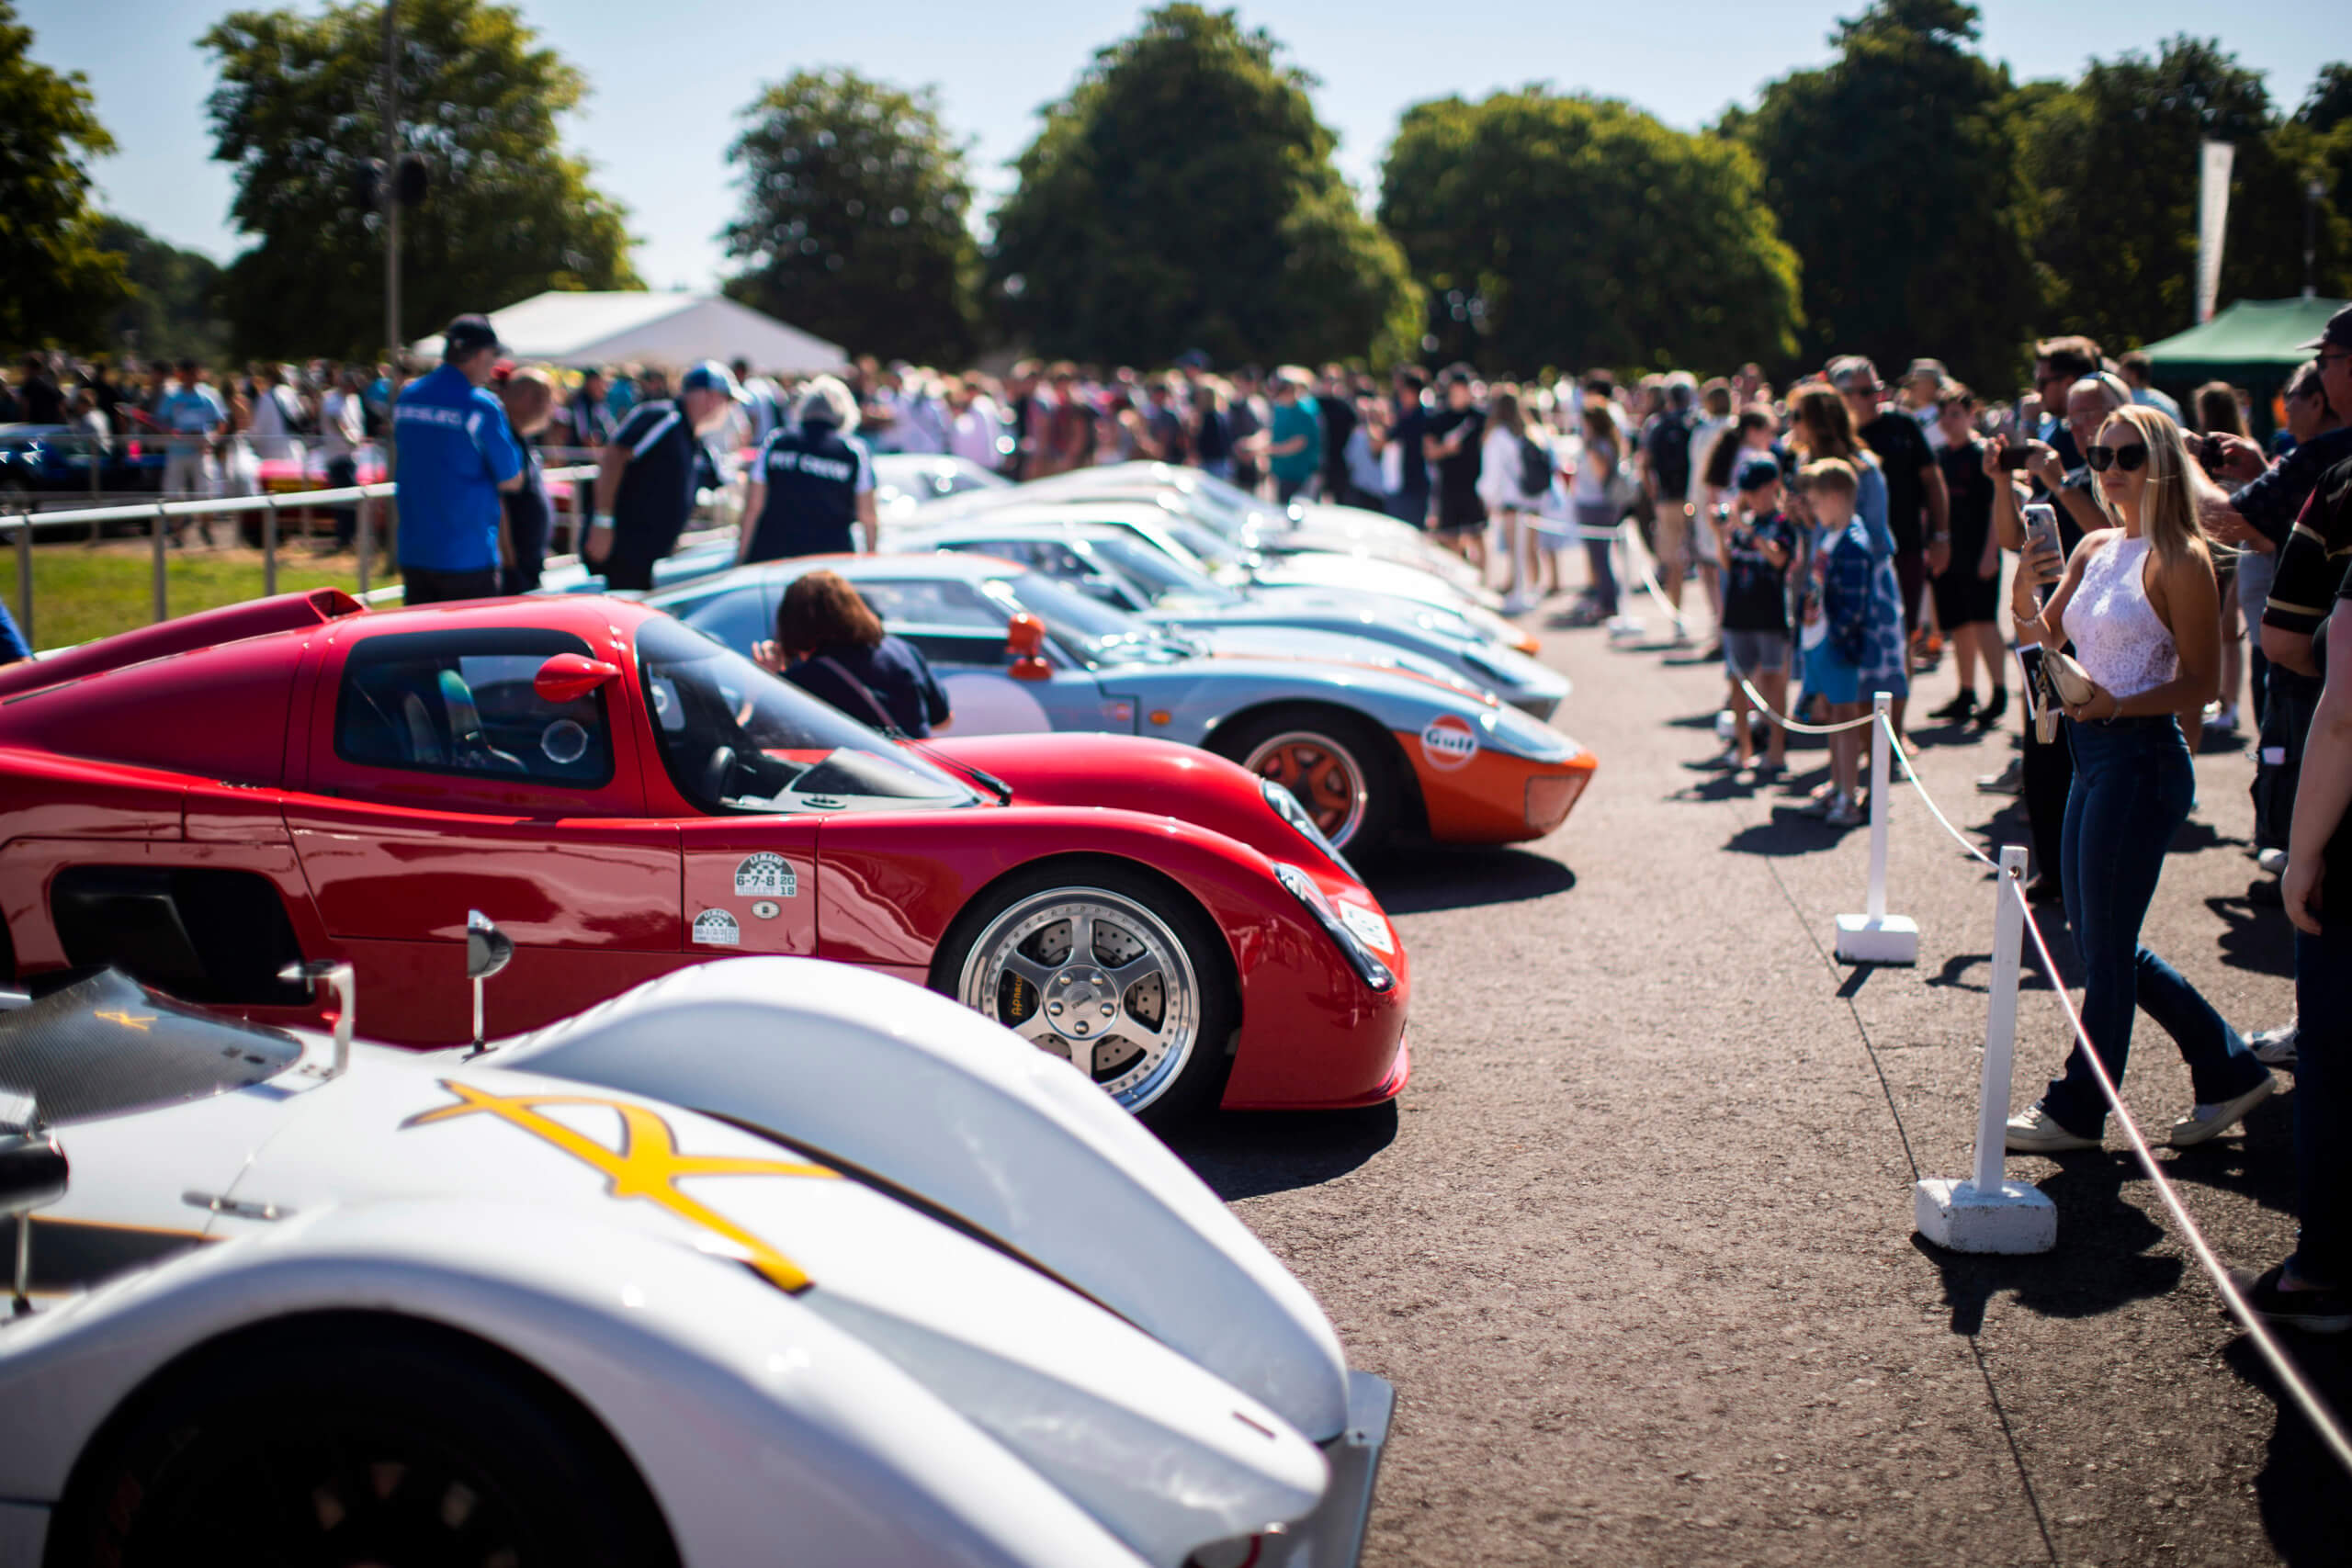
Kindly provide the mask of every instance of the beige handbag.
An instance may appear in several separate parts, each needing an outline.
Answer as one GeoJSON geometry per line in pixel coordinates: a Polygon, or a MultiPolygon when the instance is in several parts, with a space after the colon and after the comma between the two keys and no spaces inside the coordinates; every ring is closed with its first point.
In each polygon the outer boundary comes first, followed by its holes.
{"type": "Polygon", "coordinates": [[[2055,740],[2062,705],[2079,705],[2089,702],[2099,688],[2075,659],[2057,650],[2046,648],[2041,650],[2040,671],[2043,691],[2036,711],[2037,738],[2046,745],[2055,740]]]}

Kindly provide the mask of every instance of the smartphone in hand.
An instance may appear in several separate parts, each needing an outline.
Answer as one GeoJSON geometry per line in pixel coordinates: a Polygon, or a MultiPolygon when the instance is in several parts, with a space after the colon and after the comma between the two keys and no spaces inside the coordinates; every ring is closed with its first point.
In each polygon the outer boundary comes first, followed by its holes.
{"type": "MultiPolygon", "coordinates": [[[[2046,555],[2063,558],[2055,507],[2046,502],[2033,502],[2024,507],[2023,519],[2026,534],[2024,556],[2029,570],[2039,558],[2046,555]]],[[[2047,599],[2050,585],[2041,585],[2036,588],[2037,599],[2047,599]]]]}

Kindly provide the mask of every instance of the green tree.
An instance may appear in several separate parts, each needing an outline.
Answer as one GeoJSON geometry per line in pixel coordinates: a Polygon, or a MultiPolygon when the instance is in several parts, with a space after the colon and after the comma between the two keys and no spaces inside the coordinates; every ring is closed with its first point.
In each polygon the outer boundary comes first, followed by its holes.
{"type": "MultiPolygon", "coordinates": [[[[590,186],[586,163],[562,151],[557,121],[583,97],[582,75],[538,41],[514,7],[476,0],[405,0],[397,14],[401,145],[423,157],[432,186],[426,201],[401,213],[403,342],[464,310],[491,310],[547,289],[636,288],[623,209],[590,186]]],[[[244,353],[368,355],[379,348],[383,330],[381,214],[361,199],[362,169],[384,151],[380,6],[336,5],[315,16],[294,10],[232,13],[200,39],[218,59],[220,80],[208,105],[219,158],[237,165],[233,220],[258,243],[232,262],[223,289],[236,348],[244,353]]]]}
{"type": "Polygon", "coordinates": [[[1100,51],[1068,96],[1046,108],[1041,131],[1015,163],[1020,184],[998,212],[987,277],[988,298],[1003,331],[1047,354],[1152,365],[1196,348],[1224,363],[1398,355],[1419,335],[1419,306],[1400,250],[1364,216],[1331,161],[1336,137],[1316,118],[1306,73],[1278,62],[1279,45],[1266,31],[1242,29],[1233,14],[1180,3],[1148,12],[1138,33],[1100,51]]]}
{"type": "Polygon", "coordinates": [[[963,150],[942,124],[935,89],[906,91],[837,69],[800,73],[766,89],[742,114],[748,124],[729,151],[743,194],[739,216],[725,232],[728,254],[750,265],[725,286],[729,296],[860,352],[946,364],[961,362],[973,348],[978,246],[967,224],[972,197],[963,150]]]}
{"type": "Polygon", "coordinates": [[[1678,132],[1621,102],[1562,96],[1533,86],[1470,103],[1454,96],[1408,107],[1384,164],[1379,220],[1399,240],[1430,302],[1429,331],[1441,358],[1470,358],[1489,370],[1528,370],[1543,364],[1731,367],[1748,359],[1785,360],[1797,349],[1797,262],[1761,201],[1758,167],[1744,147],[1723,139],[1678,132]]]}
{"type": "MultiPolygon", "coordinates": [[[[2323,139],[2307,130],[2301,146],[2278,125],[2262,78],[2212,41],[2179,37],[2167,41],[2156,59],[2134,51],[2091,63],[2072,89],[2045,97],[2028,118],[2028,168],[2041,205],[2037,250],[2053,286],[2048,322],[2054,329],[2089,333],[2111,352],[2179,331],[2194,322],[2199,143],[2208,137],[2235,145],[2219,300],[2287,297],[2301,290],[2304,155],[2324,155],[2323,139]]],[[[2337,232],[2333,210],[2324,213],[2330,235],[2337,232]]]]}
{"type": "Polygon", "coordinates": [[[18,23],[14,6],[0,0],[0,345],[27,346],[47,344],[87,344],[99,334],[107,312],[128,295],[120,262],[96,243],[86,160],[113,151],[113,141],[93,113],[93,98],[79,73],[60,73],[29,59],[33,30],[18,23]]]}
{"type": "Polygon", "coordinates": [[[2041,299],[2030,246],[2030,200],[2014,123],[2004,108],[2011,89],[2007,72],[1974,52],[1978,9],[1959,0],[1879,0],[1831,35],[1838,58],[1824,68],[1796,72],[1766,86],[1757,109],[1734,126],[1763,164],[1767,200],[1803,264],[1805,363],[1839,352],[1868,354],[1889,374],[1917,354],[1939,356],[1963,379],[2005,390],[2016,376],[2018,342],[2029,331],[2041,299]]]}
{"type": "Polygon", "coordinates": [[[109,216],[98,220],[95,240],[100,249],[119,257],[132,296],[111,312],[102,335],[106,344],[146,357],[218,359],[227,349],[227,330],[219,311],[222,269],[208,256],[168,244],[126,219],[109,216]]]}
{"type": "Polygon", "coordinates": [[[2352,118],[2352,63],[2333,62],[2323,65],[2294,118],[2315,131],[2327,132],[2352,118]]]}

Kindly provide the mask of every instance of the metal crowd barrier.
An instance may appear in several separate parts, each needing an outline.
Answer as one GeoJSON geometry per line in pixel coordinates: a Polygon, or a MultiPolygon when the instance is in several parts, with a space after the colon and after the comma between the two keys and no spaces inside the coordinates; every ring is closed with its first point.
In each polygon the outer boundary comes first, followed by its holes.
{"type": "MultiPolygon", "coordinates": [[[[27,646],[34,646],[36,620],[33,584],[34,527],[71,522],[97,528],[109,522],[146,522],[150,526],[153,621],[169,619],[166,569],[173,519],[263,513],[264,596],[277,592],[279,512],[286,507],[315,508],[356,507],[357,598],[371,604],[399,593],[398,586],[370,590],[379,540],[376,521],[380,511],[389,525],[379,536],[388,548],[396,536],[397,519],[390,507],[397,484],[390,480],[356,486],[217,499],[167,500],[38,513],[26,508],[0,520],[0,530],[13,538],[17,573],[17,617],[27,646]]],[[[597,472],[593,464],[545,470],[546,479],[571,480],[573,488],[558,514],[558,525],[574,550],[578,546],[582,486],[597,472]]],[[[549,557],[549,567],[572,564],[572,556],[549,557]]]]}

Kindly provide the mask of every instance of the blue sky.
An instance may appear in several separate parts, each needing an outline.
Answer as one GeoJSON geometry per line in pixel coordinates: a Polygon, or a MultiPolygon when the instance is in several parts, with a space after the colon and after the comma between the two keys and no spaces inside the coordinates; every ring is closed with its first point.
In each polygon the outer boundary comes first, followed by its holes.
{"type": "MultiPolygon", "coordinates": [[[[715,235],[735,206],[723,157],[740,111],[762,85],[805,66],[838,64],[905,85],[937,85],[951,128],[971,140],[975,178],[987,197],[1007,188],[1006,164],[1034,134],[1037,108],[1062,95],[1095,50],[1130,29],[1142,7],[1063,0],[818,6],[738,0],[524,0],[522,10],[552,46],[588,73],[594,93],[566,135],[595,165],[600,185],[629,207],[640,272],[654,288],[708,286],[723,267],[715,235]]],[[[1826,59],[1829,28],[1866,0],[1681,0],[1674,5],[1502,0],[1453,8],[1403,0],[1276,0],[1242,7],[1244,22],[1269,28],[1319,81],[1318,112],[1340,134],[1342,170],[1367,192],[1401,111],[1415,101],[1537,81],[1626,98],[1678,126],[1695,129],[1787,70],[1826,59]]],[[[169,240],[225,260],[242,246],[228,224],[229,169],[212,160],[201,105],[212,84],[209,59],[192,40],[235,6],[217,0],[18,0],[42,62],[85,73],[120,151],[96,169],[105,204],[169,240]]],[[[2097,6],[2041,0],[1986,0],[1983,48],[2025,78],[2074,74],[2087,58],[2147,48],[2177,32],[2220,37],[2290,107],[2303,96],[2320,62],[2352,58],[2352,6],[2344,0],[2276,0],[2250,8],[2173,0],[2097,6]]]]}

